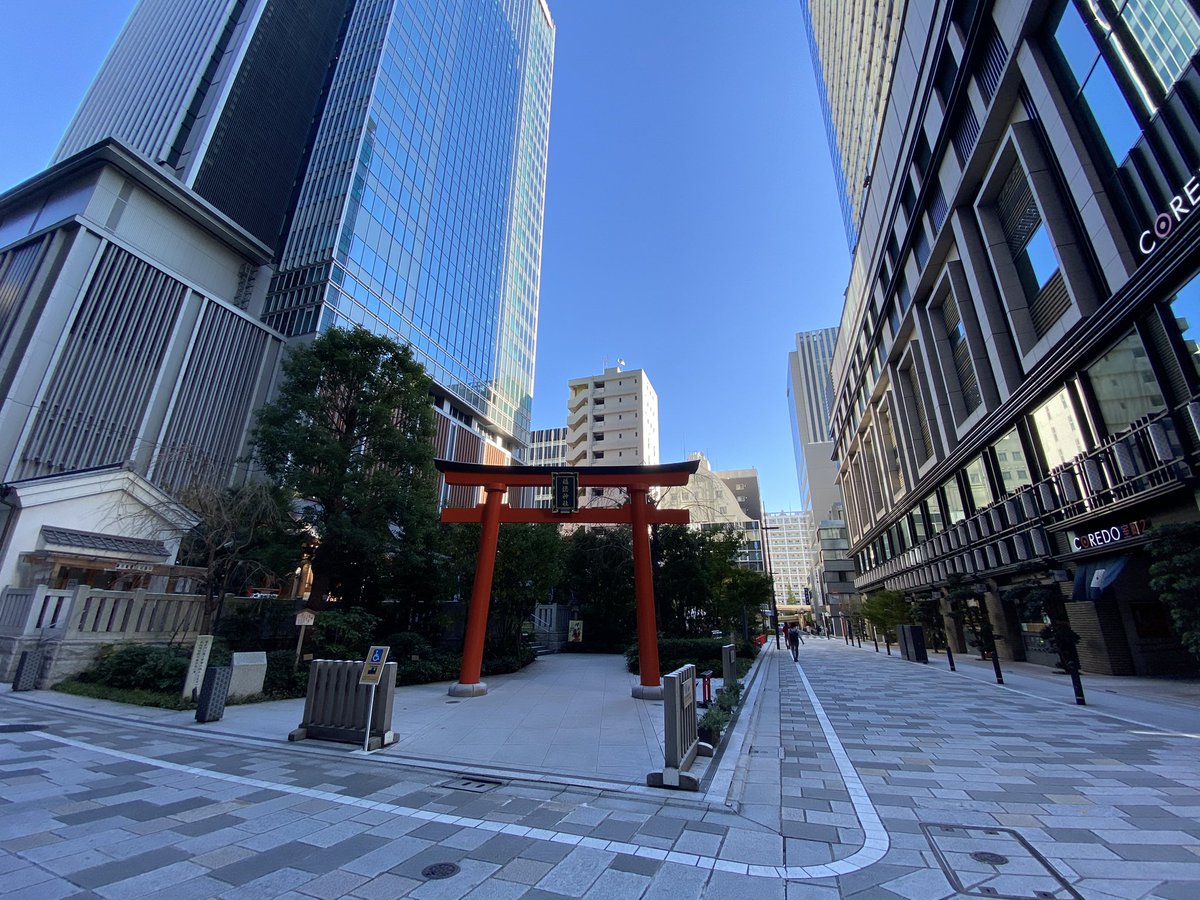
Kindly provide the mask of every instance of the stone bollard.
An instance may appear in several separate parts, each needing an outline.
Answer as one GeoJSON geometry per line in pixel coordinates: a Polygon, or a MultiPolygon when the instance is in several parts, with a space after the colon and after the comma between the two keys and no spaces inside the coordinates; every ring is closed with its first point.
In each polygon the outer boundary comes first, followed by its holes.
{"type": "Polygon", "coordinates": [[[232,674],[232,667],[211,667],[206,670],[199,694],[195,719],[200,723],[218,721],[222,719],[230,689],[232,674]]]}

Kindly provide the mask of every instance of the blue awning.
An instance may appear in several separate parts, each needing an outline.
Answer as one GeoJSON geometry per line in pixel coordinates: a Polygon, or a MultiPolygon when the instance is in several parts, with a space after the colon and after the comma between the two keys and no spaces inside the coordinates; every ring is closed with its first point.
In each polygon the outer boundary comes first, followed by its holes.
{"type": "Polygon", "coordinates": [[[1072,597],[1073,601],[1089,600],[1094,601],[1099,600],[1105,590],[1113,585],[1124,569],[1128,558],[1126,554],[1089,560],[1081,564],[1076,570],[1072,597]]]}

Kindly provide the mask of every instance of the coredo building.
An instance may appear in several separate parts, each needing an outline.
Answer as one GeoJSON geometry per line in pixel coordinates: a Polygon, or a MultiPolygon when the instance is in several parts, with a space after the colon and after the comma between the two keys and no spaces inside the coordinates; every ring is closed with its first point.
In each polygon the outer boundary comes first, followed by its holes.
{"type": "MultiPolygon", "coordinates": [[[[1200,369],[1196,341],[1200,311],[1200,106],[1200,20],[1187,0],[992,3],[915,0],[906,4],[865,202],[851,230],[857,240],[834,366],[833,434],[858,590],[889,588],[936,600],[956,573],[976,588],[997,627],[999,655],[1051,664],[1057,658],[1040,638],[1044,620],[1005,598],[1012,588],[1033,582],[1061,591],[1084,671],[1120,674],[1177,672],[1190,665],[1148,580],[1149,548],[1156,526],[1198,519],[1196,479],[1200,455],[1200,369]]],[[[862,62],[813,34],[827,86],[862,62]]],[[[947,614],[947,630],[962,647],[963,633],[947,614]]]]}

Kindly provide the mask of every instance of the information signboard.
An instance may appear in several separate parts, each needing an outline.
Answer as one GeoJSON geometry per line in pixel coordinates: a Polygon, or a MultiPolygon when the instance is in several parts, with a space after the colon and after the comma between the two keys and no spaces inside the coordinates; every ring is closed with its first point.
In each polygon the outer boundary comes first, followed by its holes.
{"type": "Polygon", "coordinates": [[[391,647],[385,646],[372,646],[368,653],[360,679],[359,684],[379,685],[388,655],[391,647]]]}

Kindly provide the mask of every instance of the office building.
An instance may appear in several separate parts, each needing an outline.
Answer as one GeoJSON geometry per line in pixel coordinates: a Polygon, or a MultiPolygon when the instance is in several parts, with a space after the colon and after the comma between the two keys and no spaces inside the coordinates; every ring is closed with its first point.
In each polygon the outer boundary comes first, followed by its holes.
{"type": "Polygon", "coordinates": [[[432,11],[419,0],[335,0],[316,4],[285,0],[214,3],[203,0],[141,0],[62,140],[60,160],[109,135],[124,140],[271,247],[275,265],[262,315],[267,326],[300,340],[330,327],[358,325],[408,344],[436,382],[439,456],[462,461],[503,463],[528,442],[538,307],[542,221],[555,28],[544,0],[471,0],[432,11]]]}
{"type": "MultiPolygon", "coordinates": [[[[1195,350],[1200,313],[1200,180],[1199,18],[1186,0],[1148,0],[1144,3],[921,0],[904,5],[899,44],[866,199],[854,224],[858,234],[833,367],[833,433],[857,590],[894,588],[942,606],[947,578],[959,574],[976,589],[996,628],[999,656],[1051,664],[1058,656],[1040,637],[1046,616],[1005,599],[1011,589],[1037,583],[1060,592],[1084,672],[1150,674],[1180,671],[1195,663],[1184,652],[1147,574],[1155,526],[1198,519],[1194,488],[1200,451],[1200,368],[1195,350]]],[[[821,56],[826,85],[852,78],[859,60],[821,56]]],[[[963,629],[946,615],[950,640],[963,649],[963,629]]]]}
{"type": "Polygon", "coordinates": [[[805,618],[812,608],[812,596],[816,551],[816,535],[811,510],[767,512],[764,521],[764,546],[766,551],[768,572],[773,576],[775,599],[781,620],[794,621],[805,618]]]}
{"type": "MultiPolygon", "coordinates": [[[[539,429],[531,431],[530,442],[525,462],[527,465],[565,468],[567,464],[567,430],[564,426],[555,428],[539,429]]],[[[532,488],[531,506],[539,508],[550,508],[554,505],[551,486],[532,488]]]]}
{"type": "Polygon", "coordinates": [[[858,239],[858,223],[863,211],[871,178],[896,56],[900,49],[900,27],[905,5],[897,0],[806,0],[801,5],[835,175],[848,245],[853,249],[858,239]]]}
{"type": "Polygon", "coordinates": [[[833,459],[834,448],[830,432],[833,391],[831,368],[837,340],[837,327],[797,333],[795,340],[796,349],[788,354],[788,394],[793,442],[802,509],[813,510],[818,521],[841,497],[837,484],[837,466],[833,459]]]}

